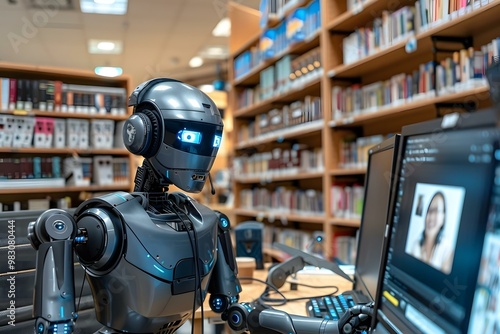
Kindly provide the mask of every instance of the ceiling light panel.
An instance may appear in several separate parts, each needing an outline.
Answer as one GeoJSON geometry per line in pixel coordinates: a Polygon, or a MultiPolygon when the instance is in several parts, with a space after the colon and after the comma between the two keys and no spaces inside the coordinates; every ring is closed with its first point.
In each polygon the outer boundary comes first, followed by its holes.
{"type": "Polygon", "coordinates": [[[229,37],[231,32],[231,23],[229,18],[225,17],[226,18],[221,19],[212,32],[212,35],[216,37],[229,37]]]}
{"type": "Polygon", "coordinates": [[[92,54],[121,54],[123,50],[123,45],[121,41],[115,40],[105,40],[91,39],[88,43],[88,52],[92,54]]]}
{"type": "Polygon", "coordinates": [[[199,54],[200,57],[207,59],[226,59],[229,55],[229,51],[227,46],[223,45],[213,45],[211,46],[207,46],[202,49],[199,54]]]}
{"type": "Polygon", "coordinates": [[[122,68],[118,67],[102,66],[98,66],[97,68],[96,66],[94,71],[97,75],[105,77],[116,77],[122,75],[123,71],[122,68]]]}
{"type": "Polygon", "coordinates": [[[191,58],[190,62],[189,60],[189,65],[191,68],[195,68],[199,67],[203,65],[203,59],[200,57],[196,57],[198,56],[191,58]]]}
{"type": "Polygon", "coordinates": [[[123,15],[127,13],[128,0],[80,0],[80,8],[83,13],[105,14],[112,15],[123,15]]]}

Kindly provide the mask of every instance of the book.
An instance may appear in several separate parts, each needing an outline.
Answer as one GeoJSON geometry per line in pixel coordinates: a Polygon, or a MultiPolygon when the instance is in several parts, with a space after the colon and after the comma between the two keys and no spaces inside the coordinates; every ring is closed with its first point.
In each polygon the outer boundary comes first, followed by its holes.
{"type": "Polygon", "coordinates": [[[0,110],[3,111],[7,111],[9,108],[9,88],[10,90],[9,83],[9,78],[3,77],[1,78],[0,79],[0,110]]]}

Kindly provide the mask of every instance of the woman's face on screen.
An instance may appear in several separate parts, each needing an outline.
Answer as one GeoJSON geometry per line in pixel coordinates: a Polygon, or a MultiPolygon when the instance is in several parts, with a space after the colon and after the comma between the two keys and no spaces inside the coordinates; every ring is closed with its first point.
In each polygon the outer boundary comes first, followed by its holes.
{"type": "Polygon", "coordinates": [[[445,217],[445,213],[444,198],[439,195],[433,198],[429,206],[428,211],[426,215],[426,233],[430,235],[436,235],[444,223],[445,217]]]}

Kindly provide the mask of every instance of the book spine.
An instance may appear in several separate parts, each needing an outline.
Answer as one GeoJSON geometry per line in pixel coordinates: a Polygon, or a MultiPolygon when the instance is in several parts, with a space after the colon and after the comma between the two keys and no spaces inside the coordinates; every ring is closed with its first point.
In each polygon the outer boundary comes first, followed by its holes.
{"type": "Polygon", "coordinates": [[[0,95],[1,93],[0,106],[0,110],[3,111],[7,111],[9,108],[9,78],[0,78],[1,82],[1,90],[0,95]]]}
{"type": "Polygon", "coordinates": [[[11,111],[15,110],[16,106],[17,96],[17,80],[14,78],[10,78],[9,81],[9,108],[7,108],[11,111]]]}

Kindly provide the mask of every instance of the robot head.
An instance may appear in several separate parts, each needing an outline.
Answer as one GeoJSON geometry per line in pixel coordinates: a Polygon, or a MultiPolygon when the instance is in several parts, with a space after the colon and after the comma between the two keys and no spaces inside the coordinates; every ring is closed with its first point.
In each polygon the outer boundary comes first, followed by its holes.
{"type": "Polygon", "coordinates": [[[171,183],[185,191],[196,193],[201,191],[217,154],[222,138],[223,125],[220,113],[214,102],[204,93],[197,88],[176,80],[165,78],[160,78],[147,81],[139,85],[130,95],[128,105],[134,107],[134,112],[125,123],[123,130],[123,138],[125,146],[131,153],[142,156],[149,161],[161,184],[167,186],[171,183]]]}

